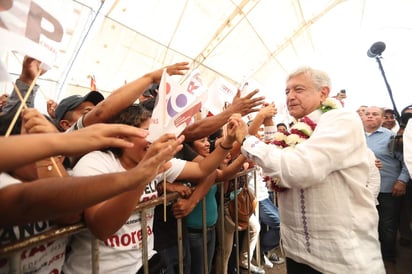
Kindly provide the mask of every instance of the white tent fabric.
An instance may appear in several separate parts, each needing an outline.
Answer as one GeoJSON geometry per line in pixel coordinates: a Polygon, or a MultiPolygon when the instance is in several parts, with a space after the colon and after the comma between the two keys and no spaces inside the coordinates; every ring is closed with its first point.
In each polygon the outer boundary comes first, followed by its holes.
{"type": "MultiPolygon", "coordinates": [[[[392,107],[377,61],[365,54],[375,41],[382,41],[386,44],[382,64],[399,110],[412,102],[409,80],[412,57],[407,53],[412,44],[412,0],[206,0],[136,0],[132,1],[120,0],[63,0],[53,2],[52,13],[58,14],[65,30],[63,40],[60,45],[56,61],[51,70],[42,76],[39,81],[41,89],[36,103],[40,109],[45,109],[45,100],[50,98],[59,101],[70,94],[83,94],[90,89],[90,76],[95,75],[97,87],[106,96],[114,89],[148,72],[166,65],[181,61],[190,61],[193,68],[199,68],[206,83],[210,86],[217,79],[223,79],[237,86],[246,81],[254,82],[267,97],[269,102],[275,100],[278,106],[284,105],[284,82],[288,72],[302,65],[308,65],[327,71],[331,76],[333,85],[332,96],[342,89],[347,91],[346,107],[354,109],[363,104],[392,107]]],[[[17,78],[21,69],[22,55],[6,51],[1,57],[12,78],[17,78]]],[[[11,92],[11,83],[2,83],[3,92],[11,92]]],[[[51,2],[44,0],[32,0],[41,4],[51,2]]]]}

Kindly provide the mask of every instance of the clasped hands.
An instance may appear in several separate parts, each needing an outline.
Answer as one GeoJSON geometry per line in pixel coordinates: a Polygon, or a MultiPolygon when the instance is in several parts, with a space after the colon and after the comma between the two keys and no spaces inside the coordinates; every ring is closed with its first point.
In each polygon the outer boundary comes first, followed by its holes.
{"type": "Polygon", "coordinates": [[[233,113],[229,119],[229,125],[232,124],[234,125],[234,130],[235,128],[234,134],[235,140],[240,144],[241,144],[248,133],[248,127],[246,124],[243,120],[241,114],[237,113],[234,114],[233,113]]]}

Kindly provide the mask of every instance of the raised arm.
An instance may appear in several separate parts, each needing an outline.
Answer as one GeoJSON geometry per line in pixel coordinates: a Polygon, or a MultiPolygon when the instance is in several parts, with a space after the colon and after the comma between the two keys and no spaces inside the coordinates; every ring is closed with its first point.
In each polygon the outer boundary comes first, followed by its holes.
{"type": "Polygon", "coordinates": [[[180,138],[174,141],[169,141],[165,144],[160,146],[153,146],[142,161],[134,168],[125,172],[100,175],[95,176],[54,178],[40,179],[29,183],[13,184],[0,189],[0,226],[7,226],[16,225],[39,220],[55,218],[69,214],[76,213],[84,209],[121,193],[130,191],[140,186],[150,180],[157,174],[170,167],[166,162],[170,160],[176,152],[180,149],[183,138],[180,138]]]}
{"type": "MultiPolygon", "coordinates": [[[[153,143],[150,146],[142,161],[140,161],[136,168],[131,169],[137,171],[136,169],[143,171],[143,169],[151,169],[151,174],[144,170],[145,176],[138,175],[139,183],[131,190],[112,197],[112,198],[101,202],[86,209],[84,213],[85,222],[92,233],[101,240],[104,240],[121,228],[130,216],[138,203],[143,192],[147,186],[147,184],[153,180],[155,176],[165,169],[160,170],[158,165],[154,164],[155,169],[147,165],[146,161],[151,159],[153,157],[157,157],[157,154],[170,146],[169,143],[176,144],[175,147],[182,148],[181,143],[184,138],[182,137],[176,140],[172,141],[172,134],[165,134],[153,143]]],[[[92,166],[88,167],[81,172],[88,172],[90,168],[94,169],[96,167],[92,166]]],[[[174,155],[168,152],[168,160],[174,155]]],[[[135,173],[126,176],[136,176],[135,173]]],[[[170,163],[168,163],[167,168],[170,168],[170,163]]],[[[74,173],[76,173],[76,169],[74,169],[74,173]]],[[[163,167],[164,160],[162,164],[163,167]]]]}
{"type": "Polygon", "coordinates": [[[5,171],[13,169],[22,165],[34,162],[39,159],[43,159],[50,156],[63,155],[70,156],[87,153],[87,152],[108,147],[131,147],[134,145],[119,136],[141,137],[144,138],[147,136],[147,131],[132,126],[113,124],[98,124],[70,133],[52,133],[42,134],[24,135],[5,137],[0,137],[0,171],[5,171]]]}
{"type": "MultiPolygon", "coordinates": [[[[43,75],[46,71],[41,69],[40,66],[41,62],[29,56],[25,56],[22,65],[22,69],[21,73],[16,81],[16,85],[24,98],[30,86],[34,80],[37,74],[43,75]]],[[[2,111],[5,113],[9,111],[18,105],[20,105],[20,99],[15,89],[14,89],[8,97],[6,103],[2,111]]],[[[36,83],[33,89],[26,102],[27,107],[34,107],[34,102],[37,91],[39,87],[36,83]]]]}
{"type": "MultiPolygon", "coordinates": [[[[164,68],[162,68],[149,73],[148,73],[137,79],[117,89],[84,116],[83,122],[84,126],[88,126],[92,124],[106,122],[127,107],[135,102],[143,93],[147,87],[153,83],[160,81],[164,68]]],[[[169,66],[165,67],[169,75],[183,75],[185,71],[189,69],[188,62],[182,62],[169,66]]]]}
{"type": "Polygon", "coordinates": [[[221,143],[217,146],[216,146],[215,150],[201,161],[197,163],[193,162],[187,162],[183,170],[180,174],[177,179],[180,180],[186,179],[191,180],[197,180],[205,177],[209,175],[216,170],[216,169],[224,159],[228,153],[232,150],[233,146],[236,136],[236,130],[239,124],[239,120],[235,119],[230,119],[228,124],[226,128],[227,132],[221,143]]]}
{"type": "Polygon", "coordinates": [[[248,131],[250,135],[254,135],[257,136],[259,128],[263,124],[266,126],[272,126],[274,125],[272,117],[277,113],[274,103],[270,103],[272,104],[267,104],[259,110],[249,127],[248,131]]]}
{"type": "Polygon", "coordinates": [[[215,132],[225,124],[226,124],[233,113],[239,113],[243,116],[248,114],[260,110],[256,107],[263,103],[264,97],[253,98],[253,96],[257,94],[258,90],[251,92],[244,97],[240,97],[240,89],[237,93],[233,99],[232,103],[227,109],[216,115],[208,117],[197,121],[185,128],[182,134],[185,135],[186,141],[193,141],[210,135],[215,132]]]}

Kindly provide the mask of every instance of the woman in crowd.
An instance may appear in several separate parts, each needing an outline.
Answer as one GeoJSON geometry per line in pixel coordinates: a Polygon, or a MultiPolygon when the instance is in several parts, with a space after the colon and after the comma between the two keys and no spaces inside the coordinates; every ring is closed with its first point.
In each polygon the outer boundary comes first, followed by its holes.
{"type": "MultiPolygon", "coordinates": [[[[91,267],[91,246],[90,241],[95,235],[99,240],[99,251],[100,271],[107,273],[136,273],[142,266],[142,240],[141,213],[133,212],[138,202],[152,199],[157,197],[157,185],[165,180],[172,182],[178,179],[198,180],[212,173],[230,150],[235,139],[235,131],[238,121],[229,121],[227,134],[219,148],[213,153],[199,163],[188,162],[176,159],[170,161],[171,167],[163,174],[159,174],[149,184],[100,203],[85,210],[84,218],[89,230],[75,235],[71,245],[72,251],[69,255],[63,270],[66,274],[87,272],[91,267]]],[[[133,168],[143,159],[150,144],[145,140],[130,138],[134,144],[134,148],[118,149],[110,149],[106,151],[98,151],[92,152],[82,157],[73,169],[74,176],[78,176],[117,172],[133,168]]],[[[120,113],[111,122],[131,125],[142,128],[148,128],[150,123],[150,113],[139,105],[132,105],[120,113]]],[[[158,258],[154,257],[152,228],[153,220],[153,209],[146,210],[147,225],[146,230],[147,234],[149,265],[157,265],[160,273],[162,270],[161,263],[155,262],[158,258]]],[[[158,139],[175,139],[174,134],[166,134],[158,139]]]]}

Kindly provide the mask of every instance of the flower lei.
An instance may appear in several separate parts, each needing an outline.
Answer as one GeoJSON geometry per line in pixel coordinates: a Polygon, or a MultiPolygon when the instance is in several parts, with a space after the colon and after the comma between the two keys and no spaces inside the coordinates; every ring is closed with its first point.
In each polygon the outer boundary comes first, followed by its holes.
{"type": "MultiPolygon", "coordinates": [[[[281,148],[292,147],[292,148],[310,138],[317,125],[314,121],[312,121],[309,117],[305,116],[296,123],[291,127],[290,132],[276,132],[274,135],[274,139],[271,143],[281,148]]],[[[334,109],[342,108],[341,102],[336,99],[332,98],[327,98],[321,105],[318,109],[323,113],[327,112],[334,109]]],[[[268,185],[269,188],[277,192],[281,192],[287,189],[279,186],[280,180],[279,178],[273,178],[265,175],[264,180],[268,185]]]]}

